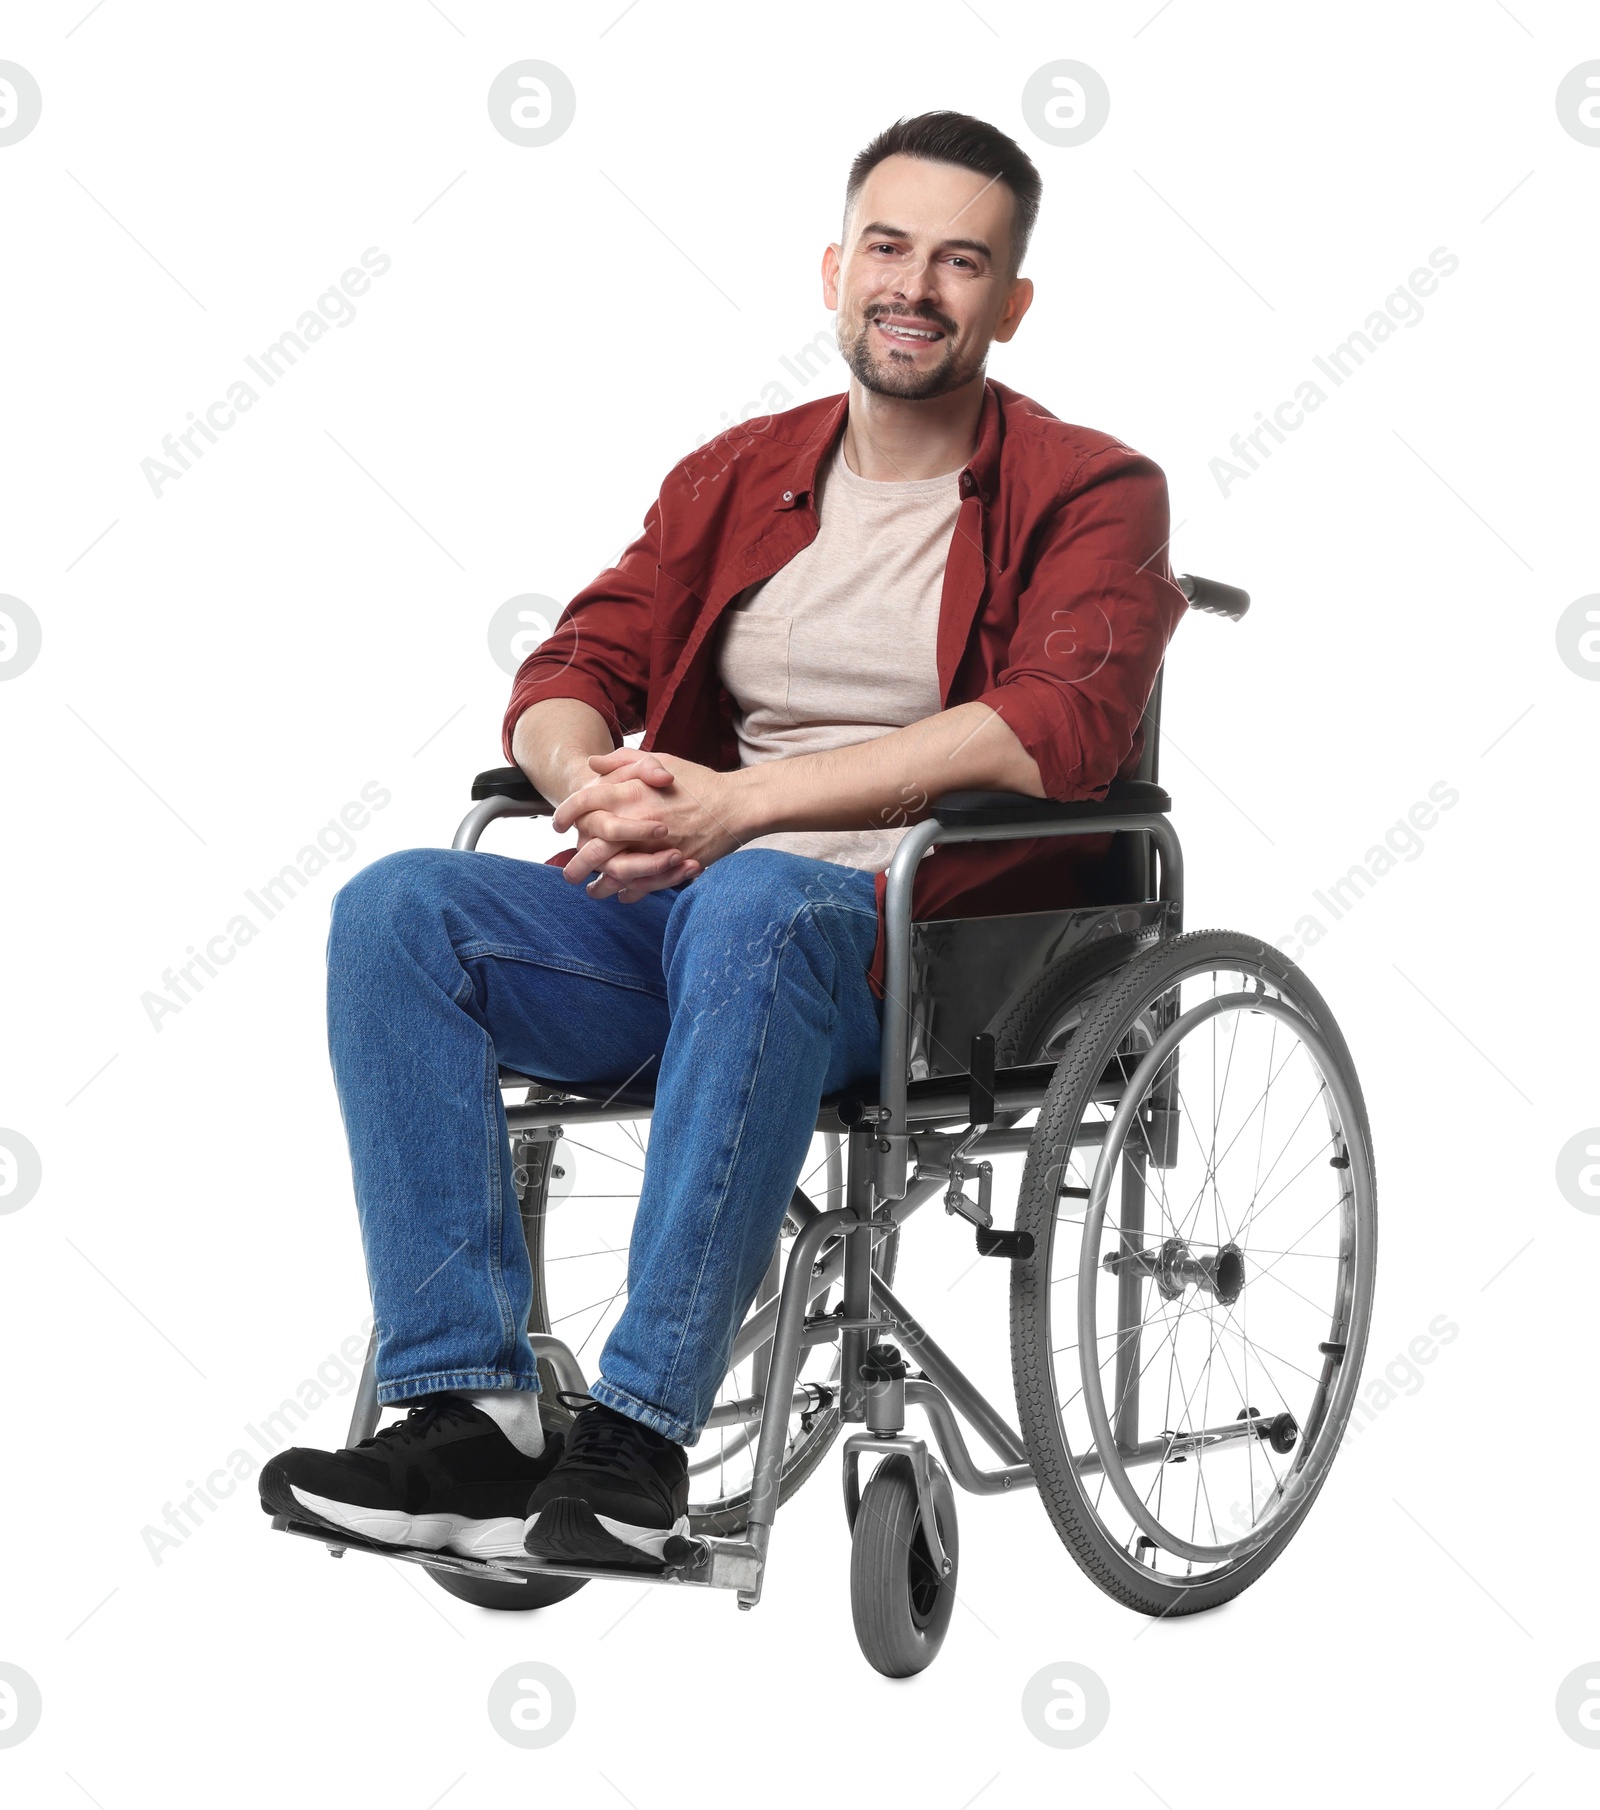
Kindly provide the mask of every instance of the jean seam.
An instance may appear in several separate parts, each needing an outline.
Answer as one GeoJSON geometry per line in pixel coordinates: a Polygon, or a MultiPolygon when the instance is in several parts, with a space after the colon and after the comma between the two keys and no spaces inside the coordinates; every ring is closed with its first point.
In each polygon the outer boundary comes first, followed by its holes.
{"type": "Polygon", "coordinates": [[[772,976],[759,1046],[744,1078],[745,1088],[738,1129],[729,1156],[725,1178],[714,1213],[708,1227],[701,1258],[684,1316],[684,1324],[660,1393],[668,1398],[676,1381],[679,1364],[701,1288],[705,1271],[728,1198],[728,1183],[741,1150],[757,1076],[767,1047],[777,990],[779,967],[783,956],[793,944],[792,930],[801,915],[810,909],[812,902],[808,900],[799,905],[785,930],[785,940],[772,967],[772,976]]]}
{"type": "Polygon", "coordinates": [[[485,1134],[490,1147],[489,1174],[489,1241],[487,1253],[489,1276],[501,1322],[501,1350],[515,1351],[515,1340],[509,1295],[505,1286],[502,1263],[502,1243],[504,1231],[504,1165],[507,1152],[499,1135],[499,1118],[495,1108],[498,1097],[498,1067],[492,1038],[485,1035],[484,1091],[485,1134]]]}
{"type": "Polygon", "coordinates": [[[513,946],[473,942],[458,947],[452,945],[457,961],[465,968],[467,963],[488,959],[512,961],[554,972],[597,981],[628,991],[641,993],[660,999],[667,997],[665,985],[659,988],[640,982],[637,976],[629,976],[589,964],[570,960],[554,961],[513,946]]]}
{"type": "Polygon", "coordinates": [[[687,1444],[695,1435],[692,1425],[619,1386],[599,1377],[590,1390],[591,1397],[619,1413],[626,1413],[679,1444],[687,1444]]]}
{"type": "Polygon", "coordinates": [[[378,1383],[377,1389],[380,1405],[389,1405],[421,1395],[455,1389],[491,1389],[503,1387],[534,1392],[541,1390],[537,1372],[528,1373],[491,1366],[477,1368],[435,1371],[378,1383]]]}

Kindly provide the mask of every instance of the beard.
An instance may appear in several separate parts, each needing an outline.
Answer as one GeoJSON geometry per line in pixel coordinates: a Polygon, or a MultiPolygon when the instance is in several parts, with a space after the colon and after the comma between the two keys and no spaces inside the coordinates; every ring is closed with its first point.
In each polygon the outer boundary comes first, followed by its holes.
{"type": "Polygon", "coordinates": [[[899,354],[875,339],[871,332],[872,318],[864,318],[854,335],[848,335],[841,326],[838,335],[840,352],[855,378],[868,391],[905,400],[921,400],[943,395],[962,386],[982,370],[982,359],[974,365],[960,355],[945,323],[920,315],[905,317],[924,320],[946,334],[944,356],[924,369],[917,366],[909,354],[899,354]]]}

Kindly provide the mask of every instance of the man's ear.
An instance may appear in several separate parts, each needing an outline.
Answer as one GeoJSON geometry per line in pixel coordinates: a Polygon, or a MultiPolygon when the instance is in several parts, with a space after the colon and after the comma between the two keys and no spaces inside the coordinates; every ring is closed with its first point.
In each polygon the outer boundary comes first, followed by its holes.
{"type": "Polygon", "coordinates": [[[839,294],[839,276],[842,266],[841,246],[831,242],[824,250],[821,267],[824,305],[831,311],[837,311],[839,294]]]}
{"type": "Polygon", "coordinates": [[[1007,343],[1013,337],[1032,302],[1035,287],[1030,279],[1018,277],[1013,282],[1006,306],[992,338],[999,343],[1007,343]]]}

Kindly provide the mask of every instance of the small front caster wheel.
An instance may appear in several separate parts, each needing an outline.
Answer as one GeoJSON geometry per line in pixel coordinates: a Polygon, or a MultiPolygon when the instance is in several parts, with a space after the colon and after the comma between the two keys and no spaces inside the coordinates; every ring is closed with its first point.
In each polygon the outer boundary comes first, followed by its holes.
{"type": "Polygon", "coordinates": [[[943,1468],[930,1459],[935,1519],[950,1569],[942,1578],[934,1568],[924,1531],[911,1458],[892,1452],[877,1467],[863,1492],[854,1523],[851,1568],[851,1601],[855,1629],[863,1655],[876,1670],[887,1677],[908,1677],[929,1667],[943,1643],[953,1612],[958,1571],[958,1537],[953,1489],[943,1468]]]}

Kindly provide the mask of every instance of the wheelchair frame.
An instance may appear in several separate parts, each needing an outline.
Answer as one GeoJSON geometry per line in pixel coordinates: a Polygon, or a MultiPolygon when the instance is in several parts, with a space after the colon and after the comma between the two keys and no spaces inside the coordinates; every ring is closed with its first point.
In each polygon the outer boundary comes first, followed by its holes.
{"type": "MultiPolygon", "coordinates": [[[[1139,778],[1113,782],[1104,800],[1065,803],[1005,793],[949,793],[903,835],[887,872],[883,1030],[876,1102],[836,1095],[819,1103],[817,1131],[849,1134],[842,1209],[819,1210],[799,1200],[789,1210],[800,1222],[778,1292],[743,1322],[733,1348],[734,1365],[771,1340],[764,1392],[714,1409],[707,1426],[747,1424],[759,1402],[760,1426],[744,1537],[692,1536],[662,1572],[589,1567],[536,1560],[477,1560],[441,1552],[381,1545],[280,1515],[273,1527],[320,1541],[337,1557],[352,1548],[476,1578],[601,1577],[735,1590],[741,1610],[759,1602],[778,1503],[791,1413],[821,1405],[819,1385],[796,1385],[803,1351],[816,1343],[840,1341],[840,1421],[864,1427],[843,1441],[845,1507],[853,1530],[860,1498],[859,1461],[862,1452],[903,1453],[910,1459],[930,1558],[940,1575],[951,1571],[934,1515],[933,1460],[927,1441],[905,1432],[905,1408],[922,1408],[950,1478],[974,1495],[1004,1494],[1035,1482],[1023,1439],[871,1266],[874,1245],[960,1174],[966,1158],[1026,1149],[1032,1129],[999,1129],[984,1120],[1041,1106],[1054,1065],[1006,1069],[964,1089],[953,1076],[913,1080],[908,1071],[915,1008],[913,882],[922,855],[939,844],[1123,832],[1135,838],[1146,898],[1125,905],[967,921],[995,928],[1046,916],[1101,935],[1132,905],[1163,939],[1183,929],[1183,857],[1167,794],[1156,784],[1161,680],[1159,672],[1144,714],[1145,742],[1139,778]],[[923,1374],[919,1379],[859,1375],[869,1345],[892,1334],[923,1374]],[[976,1463],[957,1422],[957,1410],[1005,1462],[989,1470],[976,1463]],[[842,1301],[832,1315],[812,1314],[811,1304],[842,1279],[842,1301]],[[1149,849],[1159,855],[1159,889],[1149,885],[1149,849]],[[834,1233],[841,1246],[819,1267],[818,1252],[834,1233]],[[933,1130],[946,1121],[967,1122],[963,1135],[933,1130]]],[[[560,1096],[504,1106],[509,1130],[550,1144],[565,1125],[650,1117],[651,1104],[586,1098],[564,1089],[560,1096]]],[[[552,808],[516,768],[481,774],[451,847],[472,851],[489,824],[503,817],[550,815],[552,808]]],[[[1177,579],[1194,608],[1238,620],[1249,606],[1244,592],[1186,574],[1177,579]]],[[[587,1395],[588,1383],[571,1349],[551,1334],[529,1332],[530,1343],[563,1388],[587,1395]]],[[[347,1445],[371,1436],[378,1423],[375,1328],[358,1388],[347,1445]]],[[[979,1251],[1004,1257],[1006,1234],[979,1226],[979,1251]]],[[[1216,1430],[1216,1437],[1251,1436],[1247,1425],[1216,1430]]],[[[1105,1126],[1084,1125],[1085,1142],[1100,1142],[1105,1126]]]]}

